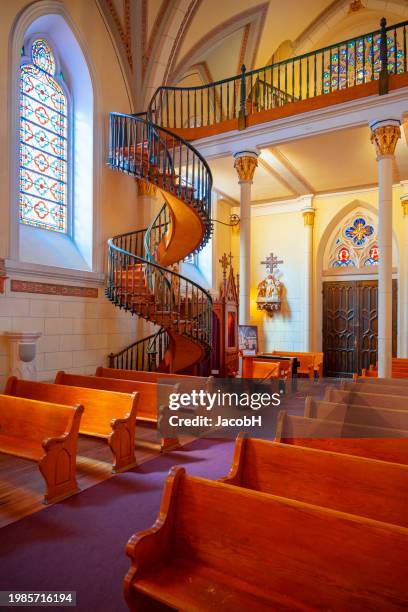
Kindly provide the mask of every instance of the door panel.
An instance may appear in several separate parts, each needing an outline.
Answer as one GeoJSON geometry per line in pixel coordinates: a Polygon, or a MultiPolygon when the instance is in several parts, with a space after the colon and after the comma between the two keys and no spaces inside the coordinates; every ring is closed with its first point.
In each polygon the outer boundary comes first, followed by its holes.
{"type": "MultiPolygon", "coordinates": [[[[377,362],[378,324],[378,282],[371,281],[357,281],[323,282],[323,344],[325,376],[349,376],[377,362]]],[[[397,352],[397,281],[393,279],[393,357],[397,352]]]]}
{"type": "Polygon", "coordinates": [[[323,348],[325,361],[325,372],[327,376],[340,376],[355,371],[356,365],[355,359],[356,355],[355,348],[355,321],[356,299],[354,282],[324,282],[323,307],[323,338],[324,344],[323,348]]]}
{"type": "Polygon", "coordinates": [[[376,364],[377,359],[378,321],[378,314],[377,310],[378,298],[378,291],[377,282],[369,281],[361,281],[357,283],[356,291],[359,315],[356,326],[356,340],[358,352],[357,356],[358,370],[360,372],[362,368],[368,368],[370,364],[376,364]]]}

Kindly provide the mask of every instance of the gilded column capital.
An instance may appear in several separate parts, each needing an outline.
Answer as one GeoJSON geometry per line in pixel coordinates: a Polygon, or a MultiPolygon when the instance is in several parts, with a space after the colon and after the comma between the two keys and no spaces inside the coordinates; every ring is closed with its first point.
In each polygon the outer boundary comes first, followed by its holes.
{"type": "Polygon", "coordinates": [[[234,163],[234,167],[237,171],[240,182],[252,182],[255,170],[258,165],[258,153],[251,151],[244,151],[234,155],[235,160],[234,163]]]}
{"type": "Polygon", "coordinates": [[[302,211],[302,215],[304,220],[304,226],[314,226],[315,213],[315,209],[307,209],[302,211]]]}
{"type": "Polygon", "coordinates": [[[404,217],[408,216],[408,194],[404,194],[400,199],[401,199],[401,203],[404,217]]]}
{"type": "Polygon", "coordinates": [[[398,139],[401,137],[400,124],[399,120],[386,120],[382,121],[378,121],[370,124],[371,132],[371,142],[375,145],[376,149],[377,158],[394,155],[395,150],[398,139]]]}
{"type": "Polygon", "coordinates": [[[136,179],[138,187],[138,195],[141,196],[146,196],[155,197],[157,193],[157,186],[151,183],[145,181],[141,179],[136,179]]]}

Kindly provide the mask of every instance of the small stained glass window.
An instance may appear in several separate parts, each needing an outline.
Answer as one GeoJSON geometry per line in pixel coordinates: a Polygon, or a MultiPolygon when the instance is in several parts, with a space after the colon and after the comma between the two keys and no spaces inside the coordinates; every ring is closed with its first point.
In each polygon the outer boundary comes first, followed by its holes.
{"type": "Polygon", "coordinates": [[[48,42],[43,38],[37,38],[33,43],[31,49],[31,63],[24,63],[20,70],[20,186],[19,221],[24,224],[60,233],[67,233],[68,131],[67,98],[62,88],[55,77],[56,64],[54,55],[48,42]]]}
{"type": "Polygon", "coordinates": [[[333,239],[332,245],[329,255],[329,267],[338,268],[352,267],[361,269],[367,266],[374,266],[378,265],[380,254],[378,242],[376,222],[364,212],[356,212],[351,216],[344,220],[337,230],[333,239]]]}

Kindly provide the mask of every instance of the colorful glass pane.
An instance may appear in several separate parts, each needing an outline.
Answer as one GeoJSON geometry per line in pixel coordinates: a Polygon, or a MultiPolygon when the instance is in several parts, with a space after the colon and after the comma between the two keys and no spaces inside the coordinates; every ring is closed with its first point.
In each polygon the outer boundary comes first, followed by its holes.
{"type": "Polygon", "coordinates": [[[346,247],[341,247],[343,248],[340,248],[337,254],[337,259],[333,262],[332,267],[337,268],[335,267],[340,267],[355,266],[355,262],[351,259],[350,252],[346,247]]]}
{"type": "Polygon", "coordinates": [[[365,245],[366,239],[374,233],[374,229],[373,226],[367,224],[364,218],[358,216],[354,221],[352,225],[344,230],[345,237],[352,241],[355,246],[359,247],[365,245]]]}
{"type": "Polygon", "coordinates": [[[45,39],[41,38],[37,38],[33,43],[31,52],[33,64],[37,66],[49,74],[54,75],[56,66],[54,56],[48,43],[45,39]]]}
{"type": "MultiPolygon", "coordinates": [[[[369,36],[353,41],[331,50],[327,68],[323,74],[323,94],[374,80],[378,80],[381,68],[380,49],[381,37],[378,35],[373,37],[369,36]]],[[[392,37],[387,37],[388,61],[388,73],[400,73],[404,71],[403,58],[403,51],[399,49],[392,37]]]]}
{"type": "Polygon", "coordinates": [[[20,223],[63,233],[67,233],[67,217],[68,131],[67,100],[62,88],[53,76],[55,72],[55,59],[47,42],[41,38],[34,41],[32,48],[32,64],[22,66],[20,82],[20,223]]]}
{"type": "Polygon", "coordinates": [[[365,266],[368,266],[377,265],[379,260],[379,249],[377,245],[373,245],[370,250],[369,252],[369,256],[364,263],[365,266]]]}

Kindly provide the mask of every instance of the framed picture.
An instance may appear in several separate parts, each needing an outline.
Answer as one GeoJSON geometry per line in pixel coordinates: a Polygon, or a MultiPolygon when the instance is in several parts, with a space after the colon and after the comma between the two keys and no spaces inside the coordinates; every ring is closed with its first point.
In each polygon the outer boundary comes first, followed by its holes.
{"type": "Polygon", "coordinates": [[[256,355],[258,351],[258,341],[257,326],[238,325],[238,338],[239,350],[242,355],[256,355]]]}

